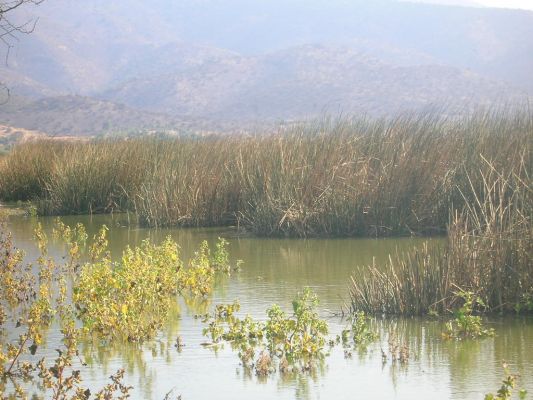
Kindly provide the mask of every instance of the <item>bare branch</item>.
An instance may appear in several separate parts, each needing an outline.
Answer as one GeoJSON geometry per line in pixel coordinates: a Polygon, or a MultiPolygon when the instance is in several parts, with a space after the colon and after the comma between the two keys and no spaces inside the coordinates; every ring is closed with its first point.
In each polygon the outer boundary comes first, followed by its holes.
{"type": "MultiPolygon", "coordinates": [[[[11,49],[18,40],[18,34],[31,34],[35,29],[38,19],[31,19],[24,22],[15,23],[9,18],[11,12],[27,4],[37,5],[43,2],[45,0],[0,0],[0,44],[5,47],[5,63],[7,65],[11,49]]],[[[0,82],[0,106],[9,100],[9,89],[4,83],[0,82]]]]}

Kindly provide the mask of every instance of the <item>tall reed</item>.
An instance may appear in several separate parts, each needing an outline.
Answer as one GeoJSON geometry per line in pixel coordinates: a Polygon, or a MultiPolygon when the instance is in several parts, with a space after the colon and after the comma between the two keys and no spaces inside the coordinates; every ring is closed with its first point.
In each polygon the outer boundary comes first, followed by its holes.
{"type": "Polygon", "coordinates": [[[451,119],[429,115],[409,115],[390,120],[352,119],[318,121],[314,123],[297,125],[270,134],[197,138],[146,138],[76,143],[43,141],[18,145],[0,164],[0,200],[34,200],[42,213],[53,214],[122,211],[135,211],[142,222],[151,226],[182,226],[237,225],[259,235],[274,236],[380,236],[445,232],[451,208],[458,209],[475,199],[469,191],[472,185],[478,196],[484,185],[476,173],[487,158],[500,172],[513,172],[524,165],[527,171],[532,171],[533,117],[528,113],[481,113],[462,119],[451,119]]]}
{"type": "Polygon", "coordinates": [[[470,189],[462,194],[466,200],[461,211],[457,211],[452,217],[448,232],[448,242],[444,249],[426,244],[409,252],[391,257],[385,266],[374,265],[360,270],[351,280],[350,298],[352,311],[361,310],[374,313],[399,314],[423,314],[435,311],[441,313],[460,305],[460,291],[473,292],[490,310],[504,312],[529,308],[533,312],[533,187],[530,170],[526,163],[525,155],[528,150],[524,149],[520,168],[516,171],[501,172],[487,159],[475,174],[466,174],[470,189]]]}

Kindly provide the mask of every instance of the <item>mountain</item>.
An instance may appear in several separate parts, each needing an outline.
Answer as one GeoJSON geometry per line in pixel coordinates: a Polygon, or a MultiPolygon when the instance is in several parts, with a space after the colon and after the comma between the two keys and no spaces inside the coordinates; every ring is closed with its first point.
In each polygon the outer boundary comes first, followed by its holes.
{"type": "Polygon", "coordinates": [[[126,0],[80,2],[75,0],[50,0],[14,15],[17,21],[39,18],[32,35],[22,36],[10,55],[8,66],[0,65],[0,81],[6,83],[13,94],[27,98],[16,106],[0,106],[0,124],[24,122],[28,128],[43,130],[43,120],[48,129],[56,123],[55,131],[94,132],[104,128],[129,129],[138,123],[139,127],[194,127],[197,123],[204,129],[242,123],[310,118],[325,112],[388,115],[407,110],[447,109],[452,113],[468,112],[477,106],[522,101],[533,92],[533,12],[525,11],[402,2],[390,0],[224,0],[156,0],[152,1],[126,0]],[[69,102],[78,110],[67,116],[68,124],[59,117],[70,108],[69,102]]]}
{"type": "Polygon", "coordinates": [[[185,128],[183,123],[164,115],[129,108],[123,105],[80,96],[68,96],[47,97],[35,100],[29,100],[25,98],[11,98],[8,104],[0,107],[0,120],[3,125],[37,131],[41,131],[54,136],[91,136],[113,132],[130,132],[144,130],[164,130],[178,128],[185,128]]]}
{"type": "Polygon", "coordinates": [[[458,113],[479,106],[495,103],[502,98],[519,99],[520,95],[504,84],[486,79],[474,73],[447,66],[436,65],[398,66],[389,64],[350,49],[311,45],[306,45],[275,52],[259,57],[247,57],[228,54],[222,57],[214,57],[208,62],[171,72],[166,71],[146,78],[132,79],[110,89],[102,95],[106,100],[124,103],[137,108],[163,112],[184,117],[209,117],[219,119],[267,120],[273,116],[282,119],[303,118],[328,113],[337,113],[345,111],[382,116],[402,112],[446,105],[448,112],[458,113]]]}

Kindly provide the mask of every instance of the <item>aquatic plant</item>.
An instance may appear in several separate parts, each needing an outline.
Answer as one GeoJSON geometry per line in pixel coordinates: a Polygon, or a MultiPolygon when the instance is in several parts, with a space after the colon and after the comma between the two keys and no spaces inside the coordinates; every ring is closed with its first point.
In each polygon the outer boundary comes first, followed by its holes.
{"type": "MultiPolygon", "coordinates": [[[[515,374],[510,373],[507,363],[504,362],[503,365],[505,377],[502,381],[502,385],[495,394],[491,393],[485,395],[484,400],[509,400],[512,398],[515,387],[516,387],[519,376],[515,374]]],[[[523,389],[519,389],[518,398],[522,400],[526,398],[527,394],[527,391],[523,389]]]]}
{"type": "Polygon", "coordinates": [[[445,311],[448,292],[448,266],[446,256],[442,254],[442,250],[426,241],[422,246],[414,248],[409,252],[390,255],[388,261],[384,266],[375,264],[366,268],[361,268],[351,277],[350,286],[350,308],[354,314],[360,310],[371,314],[406,315],[418,315],[427,313],[432,310],[445,311]]]}
{"type": "Polygon", "coordinates": [[[121,336],[129,341],[142,341],[153,337],[166,320],[171,305],[177,294],[199,296],[204,296],[212,290],[214,274],[218,268],[229,272],[229,256],[226,249],[227,242],[223,239],[219,239],[214,259],[210,255],[210,250],[205,240],[186,268],[181,260],[177,243],[168,237],[159,245],[152,244],[149,240],[144,240],[137,248],[126,247],[120,262],[114,262],[106,255],[98,259],[105,251],[107,244],[105,236],[107,228],[103,227],[99,234],[95,236],[93,245],[90,250],[92,261],[83,265],[74,287],[74,301],[86,331],[95,332],[105,338],[121,336]]]}
{"type": "Polygon", "coordinates": [[[481,316],[472,315],[477,307],[486,308],[485,303],[474,294],[474,293],[466,291],[460,291],[455,295],[464,302],[459,308],[454,311],[454,319],[446,323],[446,330],[443,334],[443,337],[447,339],[455,338],[460,339],[469,338],[473,339],[490,336],[494,336],[494,330],[485,328],[481,316]]]}
{"type": "Polygon", "coordinates": [[[26,398],[25,384],[32,381],[41,387],[47,398],[55,399],[126,399],[131,388],[123,383],[124,372],[120,370],[112,378],[112,383],[93,396],[90,391],[82,386],[81,370],[83,363],[79,358],[78,339],[81,332],[76,328],[74,318],[75,313],[71,305],[72,299],[68,298],[64,273],[70,267],[58,264],[47,256],[47,243],[48,239],[41,226],[37,224],[34,236],[41,253],[37,261],[38,275],[33,274],[31,265],[24,263],[24,254],[14,247],[10,233],[6,232],[4,226],[0,225],[0,328],[2,332],[0,339],[0,398],[26,398]],[[39,351],[43,344],[45,333],[54,319],[60,324],[64,344],[57,350],[58,356],[51,364],[47,359],[39,355],[39,351]]]}
{"type": "Polygon", "coordinates": [[[379,336],[377,332],[371,327],[371,321],[369,317],[362,311],[358,311],[353,315],[349,317],[351,324],[350,329],[346,329],[342,331],[341,336],[343,344],[347,344],[350,337],[355,345],[364,346],[376,340],[379,336]]]}
{"type": "Polygon", "coordinates": [[[70,272],[77,266],[82,256],[83,250],[85,248],[88,237],[85,226],[79,222],[73,228],[63,223],[59,217],[54,222],[54,227],[52,232],[54,239],[63,241],[68,246],[68,268],[70,272]]]}
{"type": "Polygon", "coordinates": [[[212,265],[215,270],[220,270],[229,273],[231,268],[229,258],[229,253],[227,249],[228,242],[223,238],[219,237],[217,242],[215,246],[215,251],[213,252],[212,265]]]}
{"type": "Polygon", "coordinates": [[[229,260],[229,253],[227,249],[228,242],[223,238],[219,238],[215,246],[215,250],[212,255],[207,241],[203,241],[200,246],[199,250],[194,253],[194,257],[189,262],[187,268],[182,268],[178,278],[178,285],[180,292],[186,291],[195,296],[204,296],[211,292],[214,276],[216,272],[221,272],[229,276],[231,270],[231,266],[229,260]]]}
{"type": "Polygon", "coordinates": [[[255,367],[257,375],[265,375],[274,371],[274,363],[277,359],[280,371],[285,372],[291,369],[310,369],[315,360],[323,358],[325,354],[324,348],[328,331],[327,323],[320,318],[316,310],[318,303],[318,298],[309,288],[305,288],[292,302],[292,315],[287,315],[279,306],[275,305],[266,310],[267,318],[265,323],[254,321],[249,315],[242,319],[235,316],[234,312],[239,310],[238,302],[230,305],[218,305],[212,315],[208,316],[204,321],[207,325],[203,330],[204,336],[210,336],[212,343],[231,342],[233,347],[237,349],[243,365],[255,367]],[[259,356],[256,360],[255,356],[257,348],[261,349],[259,356]]]}
{"type": "MultiPolygon", "coordinates": [[[[212,289],[213,277],[217,270],[229,271],[228,242],[220,238],[213,257],[206,243],[202,243],[201,248],[186,267],[180,259],[178,245],[169,237],[160,244],[153,244],[147,239],[139,246],[125,249],[119,261],[113,261],[108,250],[107,229],[104,225],[89,241],[84,225],[69,226],[56,219],[53,231],[53,238],[64,243],[66,254],[61,264],[47,254],[49,239],[39,222],[35,223],[34,240],[41,253],[35,264],[36,270],[24,262],[24,254],[14,247],[11,236],[0,224],[0,328],[3,332],[0,336],[0,398],[24,397],[26,384],[33,380],[51,399],[127,399],[132,388],[124,383],[124,369],[109,377],[111,382],[99,391],[83,387],[82,370],[84,366],[78,346],[79,339],[87,334],[106,340],[142,341],[153,337],[165,321],[171,305],[178,294],[189,297],[208,293],[212,289]],[[52,360],[38,356],[48,328],[54,322],[61,326],[62,344],[57,350],[57,357],[52,360]]],[[[231,315],[237,306],[217,310],[221,317],[231,315]]],[[[184,345],[178,340],[177,349],[184,345]]]]}
{"type": "Polygon", "coordinates": [[[328,327],[326,322],[320,318],[316,309],[319,303],[318,297],[312,292],[310,288],[305,288],[302,293],[301,291],[292,302],[293,315],[289,317],[281,310],[279,306],[274,305],[266,311],[268,318],[265,325],[265,331],[268,344],[268,349],[270,353],[281,357],[285,356],[289,362],[299,359],[309,359],[322,356],[325,343],[325,336],[328,332],[328,327]]]}
{"type": "Polygon", "coordinates": [[[74,300],[85,329],[90,332],[94,331],[105,337],[121,335],[130,341],[137,341],[152,337],[162,325],[167,315],[172,296],[178,293],[178,277],[182,268],[177,244],[168,237],[161,245],[154,245],[147,239],[140,246],[133,249],[127,248],[124,252],[120,263],[113,263],[107,256],[97,262],[85,264],[82,268],[74,288],[74,300]]]}
{"type": "Polygon", "coordinates": [[[506,172],[497,169],[494,163],[486,160],[477,174],[478,178],[467,175],[470,189],[461,191],[463,198],[470,198],[462,209],[455,212],[448,226],[448,239],[445,246],[437,246],[427,242],[422,246],[407,252],[390,256],[387,265],[374,265],[360,270],[352,277],[350,289],[350,307],[352,311],[362,310],[373,313],[417,315],[431,313],[443,314],[460,307],[463,303],[456,289],[461,288],[476,294],[477,299],[483,299],[486,311],[507,312],[519,311],[526,312],[531,309],[529,297],[533,290],[533,187],[530,168],[523,157],[518,171],[506,172]]]}

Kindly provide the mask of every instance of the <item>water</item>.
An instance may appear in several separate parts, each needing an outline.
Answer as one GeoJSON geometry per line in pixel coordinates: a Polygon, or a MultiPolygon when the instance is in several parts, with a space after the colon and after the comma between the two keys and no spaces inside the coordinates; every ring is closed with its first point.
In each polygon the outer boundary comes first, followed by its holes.
{"type": "MultiPolygon", "coordinates": [[[[288,310],[295,293],[308,285],[319,295],[321,315],[328,320],[332,336],[346,327],[346,321],[332,314],[339,312],[346,297],[348,281],[356,266],[370,264],[373,259],[384,260],[390,253],[416,245],[422,240],[408,238],[388,240],[358,239],[263,239],[238,235],[232,229],[176,229],[154,230],[127,227],[126,216],[80,216],[62,218],[65,223],[83,222],[92,236],[103,222],[110,228],[109,237],[112,254],[118,256],[126,244],[134,245],[148,237],[156,241],[170,235],[181,245],[183,258],[187,259],[205,238],[213,245],[219,235],[229,239],[231,260],[244,259],[242,272],[220,279],[212,295],[203,304],[187,305],[179,299],[166,326],[154,341],[145,344],[141,349],[130,344],[102,345],[97,340],[83,343],[83,354],[88,364],[82,371],[85,387],[100,388],[107,382],[107,377],[121,367],[126,368],[126,382],[134,387],[132,399],[163,399],[169,390],[185,399],[349,399],[358,398],[407,399],[480,399],[489,391],[496,391],[503,377],[502,360],[507,360],[513,372],[521,373],[521,386],[533,393],[533,318],[492,318],[489,322],[496,332],[496,337],[475,341],[444,341],[441,336],[444,326],[442,321],[416,318],[376,321],[382,338],[363,352],[354,351],[347,357],[341,347],[335,347],[323,363],[313,373],[284,376],[277,374],[262,379],[240,367],[238,356],[228,345],[216,352],[200,345],[207,340],[201,333],[204,324],[193,315],[210,310],[214,304],[240,299],[242,315],[251,314],[254,318],[265,319],[265,309],[275,303],[288,310]],[[381,349],[388,350],[388,334],[390,330],[409,343],[411,358],[406,366],[382,364],[381,349]],[[178,333],[186,346],[179,353],[173,345],[178,333]]],[[[9,225],[17,245],[27,251],[29,261],[36,257],[37,251],[31,237],[36,220],[12,216],[9,225]]],[[[47,340],[47,355],[52,357],[61,337],[56,327],[51,327],[47,340]]],[[[40,218],[46,231],[51,234],[52,218],[40,218]]],[[[51,244],[51,255],[60,256],[64,249],[51,244]]],[[[443,239],[433,239],[436,245],[443,239]]]]}

